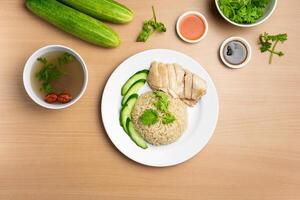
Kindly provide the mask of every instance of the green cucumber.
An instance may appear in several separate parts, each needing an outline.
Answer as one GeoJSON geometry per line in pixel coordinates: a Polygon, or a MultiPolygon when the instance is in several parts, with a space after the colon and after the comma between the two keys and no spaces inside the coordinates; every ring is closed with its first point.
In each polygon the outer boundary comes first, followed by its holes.
{"type": "Polygon", "coordinates": [[[126,94],[123,98],[121,103],[122,105],[123,107],[127,101],[132,94],[137,93],[140,88],[145,85],[146,80],[139,80],[135,82],[130,88],[126,94]]]}
{"type": "Polygon", "coordinates": [[[145,141],[141,135],[136,131],[132,122],[131,119],[128,118],[126,123],[128,132],[130,137],[136,144],[137,145],[142,148],[145,149],[149,148],[148,147],[147,143],[145,141]]]}
{"type": "Polygon", "coordinates": [[[131,113],[136,101],[137,101],[138,97],[138,95],[136,94],[132,94],[128,99],[124,106],[122,108],[120,114],[120,123],[126,133],[128,133],[126,123],[128,118],[131,118],[131,113]]]}
{"type": "Polygon", "coordinates": [[[74,9],[54,0],[26,0],[26,7],[31,11],[43,19],[54,25],[59,28],[81,39],[97,45],[109,48],[116,47],[120,44],[120,40],[118,35],[108,26],[98,20],[95,19],[74,9]]]}
{"type": "Polygon", "coordinates": [[[149,70],[142,70],[137,72],[129,78],[123,86],[121,90],[121,95],[123,96],[127,93],[130,88],[136,81],[141,80],[141,79],[146,80],[149,72],[149,70]]]}
{"type": "Polygon", "coordinates": [[[127,23],[133,20],[133,12],[129,9],[123,5],[113,0],[57,0],[84,13],[98,19],[114,23],[121,24],[127,23]]]}

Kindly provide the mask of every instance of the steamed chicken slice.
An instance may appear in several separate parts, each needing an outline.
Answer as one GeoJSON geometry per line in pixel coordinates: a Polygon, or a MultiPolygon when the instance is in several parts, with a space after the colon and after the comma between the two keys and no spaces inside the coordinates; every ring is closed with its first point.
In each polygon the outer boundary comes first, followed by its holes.
{"type": "Polygon", "coordinates": [[[193,79],[192,83],[193,81],[192,90],[192,98],[190,99],[197,101],[203,96],[206,94],[206,90],[207,86],[205,81],[201,78],[198,76],[194,74],[193,75],[193,79]]]}
{"type": "Polygon", "coordinates": [[[169,85],[169,90],[168,90],[170,94],[173,98],[177,98],[179,97],[177,93],[176,94],[177,89],[176,74],[175,69],[173,65],[174,64],[167,64],[168,71],[169,85]]]}
{"type": "Polygon", "coordinates": [[[173,98],[179,98],[185,103],[190,106],[192,106],[196,104],[206,92],[206,87],[207,89],[206,83],[203,79],[187,70],[184,70],[180,65],[176,64],[168,64],[153,62],[151,65],[149,73],[147,80],[151,88],[155,90],[161,90],[165,92],[170,94],[173,98]]]}
{"type": "Polygon", "coordinates": [[[161,83],[161,85],[160,89],[165,92],[168,93],[169,83],[168,73],[168,69],[166,65],[167,64],[161,63],[159,63],[159,71],[161,83]]]}
{"type": "Polygon", "coordinates": [[[188,100],[192,98],[192,94],[193,78],[193,74],[188,71],[187,70],[184,78],[184,99],[188,99],[188,100]]]}
{"type": "Polygon", "coordinates": [[[189,85],[185,85],[187,90],[186,94],[183,100],[187,105],[192,106],[196,104],[201,98],[203,96],[206,94],[206,87],[207,89],[206,83],[203,79],[196,75],[189,72],[188,71],[185,77],[185,80],[187,80],[187,84],[189,85]],[[192,85],[190,85],[190,79],[192,79],[192,85]],[[191,92],[191,93],[188,92],[192,91],[191,92]],[[188,95],[192,94],[191,95],[191,96],[188,95]],[[190,87],[190,91],[189,89],[190,87]]]}
{"type": "Polygon", "coordinates": [[[176,64],[173,64],[175,70],[176,76],[176,86],[177,84],[176,93],[178,94],[179,98],[184,98],[184,80],[185,72],[181,66],[175,63],[176,64]]]}
{"type": "Polygon", "coordinates": [[[161,78],[159,74],[159,63],[155,61],[156,62],[152,62],[151,65],[147,80],[148,80],[148,82],[151,88],[158,90],[162,87],[161,80],[161,78]]]}

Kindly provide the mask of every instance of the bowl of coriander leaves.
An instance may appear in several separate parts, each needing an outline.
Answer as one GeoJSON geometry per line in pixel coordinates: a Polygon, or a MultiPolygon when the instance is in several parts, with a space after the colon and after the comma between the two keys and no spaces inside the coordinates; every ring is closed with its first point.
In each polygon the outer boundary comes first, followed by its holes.
{"type": "Polygon", "coordinates": [[[215,0],[216,7],[223,18],[230,23],[236,26],[243,27],[253,27],[258,25],[264,22],[265,21],[271,16],[275,9],[277,4],[277,0],[215,0]]]}

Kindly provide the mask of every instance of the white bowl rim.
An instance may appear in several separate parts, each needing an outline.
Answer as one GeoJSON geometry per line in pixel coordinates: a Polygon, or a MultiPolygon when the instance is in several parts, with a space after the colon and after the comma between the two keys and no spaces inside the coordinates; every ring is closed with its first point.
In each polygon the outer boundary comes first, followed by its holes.
{"type": "Polygon", "coordinates": [[[208,32],[208,27],[209,29],[208,23],[204,15],[201,13],[197,11],[186,11],[178,17],[176,24],[176,31],[179,37],[184,41],[188,43],[197,43],[204,39],[208,32]],[[180,28],[179,30],[180,23],[185,16],[187,16],[188,15],[196,15],[201,18],[204,23],[205,27],[205,31],[201,37],[196,40],[190,40],[182,36],[181,32],[180,34],[180,28]]]}
{"type": "Polygon", "coordinates": [[[234,37],[230,37],[224,40],[220,47],[219,51],[220,55],[220,57],[223,63],[228,67],[236,69],[241,68],[247,65],[249,62],[251,58],[252,54],[252,52],[250,44],[244,38],[236,36],[232,36],[234,37]],[[223,50],[225,46],[228,42],[233,41],[233,40],[237,40],[242,42],[246,47],[247,51],[248,51],[246,60],[242,63],[238,65],[235,65],[228,63],[224,57],[223,52],[223,50]]]}
{"type": "Polygon", "coordinates": [[[225,16],[219,7],[218,2],[220,0],[215,0],[215,3],[218,11],[223,18],[228,22],[234,25],[239,27],[248,28],[252,27],[257,26],[263,23],[269,18],[270,18],[274,11],[277,5],[277,0],[272,0],[274,1],[274,5],[271,10],[267,15],[261,17],[264,17],[260,20],[254,23],[250,24],[240,24],[233,21],[232,21],[225,16]]]}
{"type": "Polygon", "coordinates": [[[23,84],[26,91],[29,97],[37,104],[42,107],[49,109],[55,109],[53,110],[67,108],[75,103],[81,98],[85,91],[87,87],[88,81],[88,71],[87,66],[82,57],[74,50],[66,46],[55,44],[51,45],[48,45],[40,48],[33,53],[27,60],[24,67],[23,72],[23,84]],[[40,99],[36,93],[34,91],[31,84],[31,71],[34,63],[38,57],[46,53],[53,51],[57,51],[58,50],[67,52],[71,54],[80,62],[83,72],[84,79],[82,87],[80,93],[71,101],[65,104],[50,104],[40,99]]]}

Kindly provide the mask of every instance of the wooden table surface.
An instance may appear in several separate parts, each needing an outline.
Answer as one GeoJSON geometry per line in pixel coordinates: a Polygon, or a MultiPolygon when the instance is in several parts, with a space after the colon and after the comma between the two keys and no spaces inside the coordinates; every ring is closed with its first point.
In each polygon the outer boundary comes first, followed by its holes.
{"type": "Polygon", "coordinates": [[[224,21],[217,12],[213,0],[188,0],[184,1],[160,0],[143,1],[137,0],[119,0],[134,10],[136,16],[133,22],[127,25],[112,25],[122,39],[122,45],[115,49],[105,49],[88,44],[57,29],[41,20],[26,10],[22,0],[2,0],[0,10],[0,134],[0,199],[6,200],[77,199],[158,199],[253,200],[300,200],[300,81],[299,51],[300,0],[280,1],[272,17],[265,23],[255,28],[245,29],[235,27],[224,21]],[[101,94],[107,79],[116,66],[128,57],[138,52],[152,48],[166,48],[180,51],[192,57],[205,67],[216,84],[220,101],[220,114],[216,130],[208,145],[197,156],[182,164],[167,168],[155,168],[143,166],[128,159],[115,148],[107,137],[99,114],[101,94]],[[22,83],[22,72],[25,61],[36,49],[49,44],[60,44],[68,46],[79,52],[88,64],[90,78],[87,90],[82,99],[70,108],[58,111],[46,110],[34,104],[25,93],[22,83]],[[234,35],[242,36],[250,42],[253,52],[252,60],[247,67],[237,70],[231,70],[223,66],[218,57],[218,47],[225,38],[234,35]],[[206,16],[209,23],[209,31],[206,39],[195,45],[186,44],[177,38],[174,27],[177,17],[186,10],[198,10],[206,16]],[[272,33],[287,32],[289,36],[287,43],[277,46],[287,54],[281,58],[275,57],[273,65],[268,65],[268,55],[259,53],[257,42],[259,34],[265,31],[272,33]],[[147,43],[136,43],[135,39],[141,27],[143,20],[151,17],[151,5],[155,6],[159,20],[166,24],[168,31],[163,34],[154,34],[147,43]]]}

